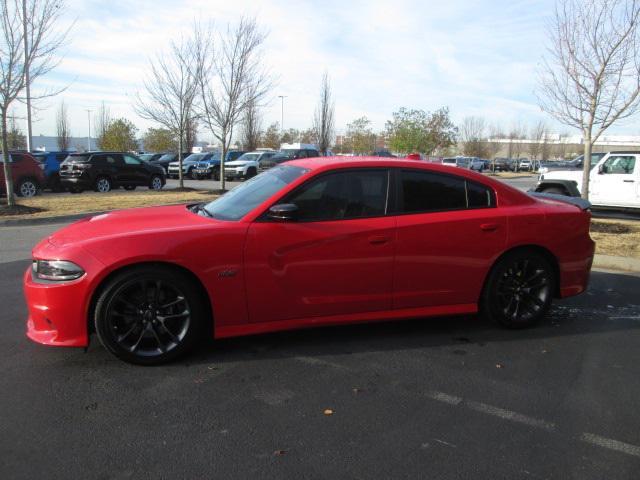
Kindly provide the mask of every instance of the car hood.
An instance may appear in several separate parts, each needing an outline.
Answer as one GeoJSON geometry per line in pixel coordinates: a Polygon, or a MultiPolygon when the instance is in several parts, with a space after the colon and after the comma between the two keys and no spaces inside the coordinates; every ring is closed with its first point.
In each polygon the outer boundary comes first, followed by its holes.
{"type": "Polygon", "coordinates": [[[231,161],[227,161],[225,162],[225,166],[237,167],[244,166],[248,163],[255,163],[255,161],[241,160],[235,160],[231,161]]]}
{"type": "Polygon", "coordinates": [[[89,217],[74,223],[56,232],[48,237],[48,242],[57,246],[64,246],[102,239],[139,234],[152,234],[165,231],[172,231],[202,227],[221,226],[225,223],[206,217],[202,217],[187,210],[186,205],[177,205],[173,206],[149,207],[114,211],[89,217]]]}
{"type": "Polygon", "coordinates": [[[582,180],[583,172],[580,170],[551,170],[543,173],[544,177],[544,180],[551,179],[567,180],[571,180],[575,181],[580,185],[582,180]]]}

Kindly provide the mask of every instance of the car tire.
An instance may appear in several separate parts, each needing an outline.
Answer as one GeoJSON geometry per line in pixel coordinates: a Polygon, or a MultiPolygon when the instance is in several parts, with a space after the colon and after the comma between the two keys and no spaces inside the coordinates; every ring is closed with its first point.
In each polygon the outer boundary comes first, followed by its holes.
{"type": "Polygon", "coordinates": [[[508,253],[499,259],[490,272],[484,287],[480,303],[480,310],[483,316],[504,327],[512,329],[518,329],[532,326],[539,322],[547,313],[551,305],[557,282],[555,270],[548,259],[542,254],[530,249],[523,249],[508,253]]]}
{"type": "Polygon", "coordinates": [[[38,182],[31,178],[23,178],[18,182],[16,194],[21,197],[30,198],[36,196],[39,192],[39,186],[38,182]]]}
{"type": "Polygon", "coordinates": [[[161,190],[163,186],[162,182],[162,178],[158,175],[153,175],[150,180],[149,187],[149,189],[156,190],[161,190]]]}
{"type": "Polygon", "coordinates": [[[194,281],[182,272],[169,268],[158,266],[142,266],[132,268],[114,276],[101,290],[96,302],[93,317],[96,332],[101,343],[108,351],[125,362],[141,365],[157,365],[171,361],[191,351],[202,337],[207,313],[205,301],[194,281]]]}
{"type": "Polygon", "coordinates": [[[112,188],[112,184],[111,180],[107,177],[103,176],[101,176],[96,179],[94,186],[94,190],[101,193],[105,193],[109,192],[112,188]]]}
{"type": "Polygon", "coordinates": [[[547,187],[540,191],[543,193],[554,194],[566,196],[568,195],[565,189],[561,187],[547,187]]]}
{"type": "Polygon", "coordinates": [[[130,191],[134,190],[136,189],[136,185],[125,185],[124,188],[125,190],[130,191]]]}
{"type": "Polygon", "coordinates": [[[248,168],[245,178],[248,179],[252,178],[252,177],[256,176],[257,172],[256,168],[252,167],[248,168]]]}

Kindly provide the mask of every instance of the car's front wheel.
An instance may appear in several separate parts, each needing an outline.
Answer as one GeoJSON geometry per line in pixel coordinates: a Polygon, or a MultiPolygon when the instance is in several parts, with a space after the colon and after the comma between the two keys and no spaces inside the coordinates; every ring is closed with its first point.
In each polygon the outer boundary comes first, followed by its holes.
{"type": "Polygon", "coordinates": [[[25,178],[27,179],[23,179],[19,182],[17,191],[18,195],[22,197],[29,198],[37,195],[39,188],[37,182],[30,178],[25,178]]]}
{"type": "Polygon", "coordinates": [[[191,279],[180,271],[156,266],[143,266],[128,270],[114,277],[102,290],[97,300],[94,315],[95,327],[98,337],[105,348],[120,359],[130,363],[145,365],[153,365],[168,362],[190,351],[201,336],[206,314],[205,305],[197,287],[191,279]]]}
{"type": "Polygon", "coordinates": [[[157,175],[153,175],[150,181],[149,188],[153,190],[158,190],[162,189],[163,186],[161,177],[157,175]]]}
{"type": "Polygon", "coordinates": [[[546,314],[550,307],[556,286],[556,277],[554,269],[548,259],[540,253],[532,250],[519,250],[507,254],[499,260],[490,273],[484,288],[481,301],[481,310],[484,316],[507,328],[522,328],[534,325],[546,314]]]}

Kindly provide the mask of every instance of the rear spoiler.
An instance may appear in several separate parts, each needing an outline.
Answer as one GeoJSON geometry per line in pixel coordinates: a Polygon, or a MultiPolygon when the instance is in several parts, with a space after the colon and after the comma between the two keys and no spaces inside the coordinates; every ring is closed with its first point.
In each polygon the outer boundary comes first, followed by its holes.
{"type": "Polygon", "coordinates": [[[566,203],[576,206],[582,210],[586,210],[590,209],[592,205],[589,201],[584,199],[580,197],[575,197],[558,194],[547,193],[531,191],[526,192],[531,196],[538,198],[544,198],[552,200],[560,201],[566,203]]]}

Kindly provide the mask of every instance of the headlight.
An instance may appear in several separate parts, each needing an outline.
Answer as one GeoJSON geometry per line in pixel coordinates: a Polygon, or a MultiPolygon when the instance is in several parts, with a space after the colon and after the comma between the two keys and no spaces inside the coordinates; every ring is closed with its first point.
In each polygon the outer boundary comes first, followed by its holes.
{"type": "Polygon", "coordinates": [[[32,269],[34,277],[41,280],[54,281],[67,281],[74,280],[81,277],[85,273],[83,269],[77,265],[69,261],[57,260],[34,260],[33,262],[32,269]]]}

